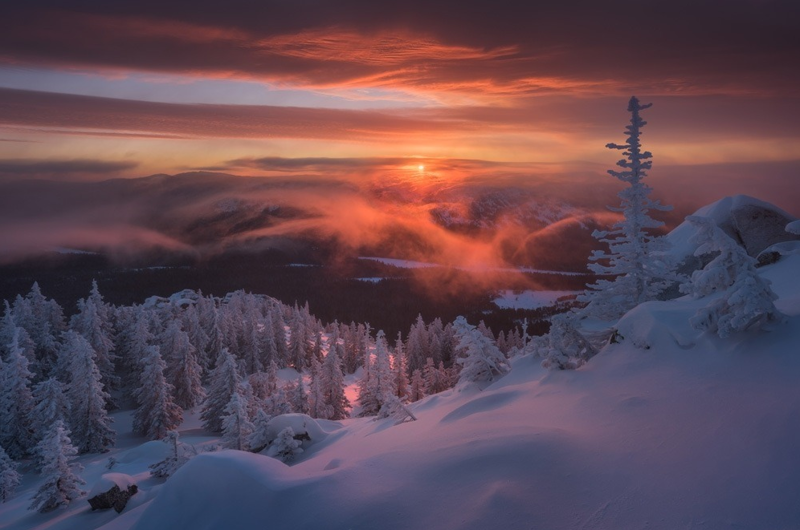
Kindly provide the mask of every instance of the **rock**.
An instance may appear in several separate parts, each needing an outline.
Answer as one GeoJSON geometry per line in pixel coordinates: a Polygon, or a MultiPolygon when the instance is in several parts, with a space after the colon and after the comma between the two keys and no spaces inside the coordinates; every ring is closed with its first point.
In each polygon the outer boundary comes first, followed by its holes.
{"type": "Polygon", "coordinates": [[[128,475],[120,473],[108,473],[103,475],[92,488],[88,496],[88,501],[93,510],[114,508],[117,513],[120,513],[125,507],[130,497],[138,492],[138,486],[134,483],[133,478],[128,475]]]}
{"type": "Polygon", "coordinates": [[[125,507],[130,497],[138,492],[138,486],[133,484],[123,491],[116,485],[106,492],[100,494],[88,499],[88,501],[93,510],[113,508],[119,514],[125,507]]]}

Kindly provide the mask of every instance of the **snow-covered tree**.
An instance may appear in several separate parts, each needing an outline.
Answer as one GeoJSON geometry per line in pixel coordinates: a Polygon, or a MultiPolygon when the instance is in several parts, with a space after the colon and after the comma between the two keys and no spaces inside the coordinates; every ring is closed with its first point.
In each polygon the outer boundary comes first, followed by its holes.
{"type": "Polygon", "coordinates": [[[253,422],[253,431],[247,441],[247,443],[251,451],[255,452],[259,452],[269,445],[272,440],[269,432],[268,425],[272,417],[263,410],[259,409],[253,422]]]}
{"type": "Polygon", "coordinates": [[[223,425],[223,418],[225,414],[225,409],[238,388],[240,379],[235,358],[225,347],[217,357],[216,365],[211,374],[208,394],[204,402],[201,417],[205,429],[214,432],[221,432],[223,425]]]}
{"type": "MultiPolygon", "coordinates": [[[[33,431],[39,442],[48,433],[51,427],[56,421],[60,420],[66,423],[69,418],[69,404],[64,393],[64,386],[56,379],[52,377],[39,383],[34,387],[33,394],[35,405],[30,416],[30,420],[33,431]]],[[[44,462],[37,462],[40,469],[44,462]]]]}
{"type": "Polygon", "coordinates": [[[537,355],[543,358],[542,366],[551,369],[575,369],[581,366],[590,358],[596,354],[595,348],[583,335],[577,326],[577,313],[568,312],[552,316],[550,331],[543,336],[534,338],[532,343],[537,355]]]}
{"type": "Polygon", "coordinates": [[[349,417],[350,403],[345,394],[344,390],[345,386],[342,365],[339,355],[339,348],[335,341],[330,344],[329,351],[320,368],[320,389],[326,409],[326,416],[319,416],[326,419],[339,420],[349,417]]]}
{"type": "MultiPolygon", "coordinates": [[[[94,361],[99,371],[104,388],[109,392],[118,386],[118,381],[114,372],[116,357],[114,352],[113,329],[106,310],[103,306],[97,306],[94,298],[78,300],[79,312],[70,319],[70,329],[80,334],[87,340],[94,352],[94,361]]],[[[111,401],[111,396],[107,393],[105,397],[109,406],[115,406],[111,401]]]]}
{"type": "Polygon", "coordinates": [[[190,341],[187,333],[181,329],[180,324],[177,320],[172,320],[160,337],[161,351],[166,364],[165,376],[174,389],[175,403],[184,410],[188,410],[202,402],[205,397],[205,392],[202,385],[202,368],[197,360],[196,351],[190,341]]]}
{"type": "Polygon", "coordinates": [[[425,390],[426,384],[421,371],[417,368],[412,374],[410,385],[410,390],[409,401],[414,402],[419,400],[425,397],[425,390]]]}
{"type": "Polygon", "coordinates": [[[488,337],[474,326],[470,325],[463,316],[459,316],[453,324],[459,341],[457,349],[463,351],[464,356],[456,360],[462,367],[459,378],[459,383],[466,382],[491,382],[501,375],[507,372],[509,368],[505,357],[488,337]]]}
{"type": "Polygon", "coordinates": [[[651,104],[641,105],[636,97],[631,97],[628,108],[632,118],[625,134],[629,137],[624,144],[607,143],[608,149],[623,150],[624,158],[617,163],[623,171],[608,170],[610,175],[629,185],[618,194],[621,200],[621,206],[610,210],[622,213],[623,219],[614,224],[609,231],[595,231],[594,236],[609,247],[608,251],[595,251],[591,257],[590,270],[599,275],[615,275],[615,279],[601,279],[589,286],[579,300],[587,303],[584,313],[608,320],[615,319],[642,302],[654,299],[668,287],[676,278],[672,271],[673,266],[666,252],[669,244],[664,237],[652,235],[649,231],[661,227],[663,223],[650,217],[649,210],[666,211],[672,209],[648,197],[652,189],[642,181],[652,166],[650,151],[642,151],[640,139],[641,129],[646,123],[640,116],[640,111],[649,108],[651,104]]]}
{"type": "Polygon", "coordinates": [[[362,378],[359,382],[359,395],[358,400],[361,407],[360,415],[365,416],[377,414],[385,400],[390,396],[395,394],[394,379],[388,349],[383,331],[379,330],[376,337],[374,354],[366,359],[362,378]]]}
{"type": "Polygon", "coordinates": [[[295,433],[291,427],[285,427],[271,443],[266,454],[283,462],[289,462],[304,451],[301,447],[301,441],[294,438],[295,433]]]}
{"type": "Polygon", "coordinates": [[[19,296],[15,299],[13,310],[15,323],[24,329],[34,345],[37,369],[42,375],[49,375],[55,365],[60,333],[65,329],[63,310],[56,301],[46,299],[42,293],[36,281],[30,291],[24,298],[19,296]]]}
{"type": "Polygon", "coordinates": [[[117,339],[119,355],[118,370],[122,375],[122,383],[127,395],[131,394],[139,385],[144,364],[144,360],[149,352],[149,348],[155,341],[155,337],[149,329],[149,316],[142,306],[135,306],[125,313],[125,316],[117,319],[118,326],[117,339]]]}
{"type": "Polygon", "coordinates": [[[144,368],[142,372],[140,385],[134,395],[139,405],[134,414],[132,429],[135,433],[145,436],[152,440],[163,438],[168,432],[177,428],[183,420],[181,407],[174,402],[172,397],[173,387],[165,380],[164,371],[166,366],[160,354],[157,346],[150,346],[148,355],[144,360],[144,368]]]}
{"type": "Polygon", "coordinates": [[[430,395],[441,392],[450,388],[450,379],[447,370],[445,370],[442,362],[440,362],[438,367],[434,365],[433,359],[429,357],[427,360],[423,373],[423,377],[425,381],[425,394],[430,395]]]}
{"type": "Polygon", "coordinates": [[[404,350],[404,346],[402,338],[402,334],[399,331],[398,334],[393,355],[392,367],[394,372],[396,395],[400,398],[407,398],[409,393],[408,365],[404,350]]]}
{"type": "Polygon", "coordinates": [[[700,216],[690,216],[686,219],[698,228],[694,241],[698,246],[695,256],[716,253],[715,257],[701,270],[694,272],[689,282],[681,286],[681,290],[696,298],[721,293],[718,297],[712,298],[709,304],[699,310],[689,321],[694,328],[715,332],[723,339],[732,333],[751,328],[756,328],[769,321],[781,320],[783,316],[774,305],[777,295],[771,290],[769,281],[758,274],[756,267],[756,260],[748,255],[745,250],[732,239],[711,219],[700,216]]]}
{"type": "Polygon", "coordinates": [[[45,481],[35,495],[29,509],[39,511],[43,513],[51,511],[61,506],[65,506],[85,493],[79,486],[86,483],[74,472],[82,470],[81,465],[72,463],[78,451],[72,444],[69,435],[69,431],[61,420],[57,420],[51,427],[47,435],[35,448],[44,465],[41,474],[45,477],[45,481]]]}
{"type": "Polygon", "coordinates": [[[31,416],[34,406],[34,402],[30,386],[33,375],[28,369],[29,363],[28,359],[23,353],[18,343],[19,333],[15,333],[8,347],[6,363],[0,360],[0,415],[0,444],[4,447],[11,458],[18,459],[29,454],[35,443],[31,423],[31,416]]]}
{"type": "Polygon", "coordinates": [[[63,371],[68,381],[66,395],[70,411],[70,425],[75,444],[81,453],[92,452],[103,452],[114,445],[115,434],[109,425],[114,421],[108,416],[105,406],[109,394],[104,390],[99,369],[95,363],[95,353],[91,345],[81,334],[71,330],[64,333],[64,343],[59,353],[59,369],[63,371]]]}
{"type": "Polygon", "coordinates": [[[158,478],[168,478],[193,457],[197,454],[193,447],[179,441],[179,432],[170,430],[162,441],[170,447],[170,452],[165,459],[149,466],[151,470],[151,476],[158,478]]]}
{"type": "Polygon", "coordinates": [[[16,489],[19,485],[21,481],[21,476],[17,470],[18,464],[9,457],[1,445],[0,447],[0,503],[4,503],[13,496],[16,489]]]}
{"type": "Polygon", "coordinates": [[[309,406],[308,397],[302,375],[299,375],[297,381],[290,386],[287,390],[288,398],[292,407],[292,411],[296,413],[307,414],[309,413],[309,406]]]}
{"type": "Polygon", "coordinates": [[[248,413],[246,400],[239,391],[235,391],[232,395],[230,400],[224,409],[225,415],[222,421],[222,443],[225,448],[247,451],[250,447],[249,443],[249,439],[254,430],[254,425],[250,422],[248,413]]]}

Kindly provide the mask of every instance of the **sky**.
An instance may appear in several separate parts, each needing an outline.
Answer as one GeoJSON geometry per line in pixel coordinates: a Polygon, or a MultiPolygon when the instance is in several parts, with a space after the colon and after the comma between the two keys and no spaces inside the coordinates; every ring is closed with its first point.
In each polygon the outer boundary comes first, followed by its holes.
{"type": "Polygon", "coordinates": [[[567,193],[585,194],[593,182],[604,183],[620,154],[603,148],[608,142],[622,142],[630,95],[654,104],[645,113],[644,147],[655,154],[650,183],[663,200],[692,208],[732,193],[753,194],[798,215],[800,204],[800,4],[791,0],[566,1],[560,2],[462,0],[383,2],[358,0],[174,1],[45,0],[4,2],[0,25],[0,179],[96,180],[212,170],[241,176],[322,177],[356,181],[404,178],[418,182],[549,183],[567,193]]]}

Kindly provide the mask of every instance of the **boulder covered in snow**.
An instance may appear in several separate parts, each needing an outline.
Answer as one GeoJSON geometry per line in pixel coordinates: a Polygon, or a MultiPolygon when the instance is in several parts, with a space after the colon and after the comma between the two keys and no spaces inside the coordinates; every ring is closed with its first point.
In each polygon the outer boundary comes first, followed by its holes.
{"type": "Polygon", "coordinates": [[[302,448],[306,449],[312,445],[324,439],[327,435],[316,420],[305,414],[293,413],[276,416],[267,423],[268,437],[271,440],[276,439],[282,431],[288,427],[292,429],[295,439],[302,442],[302,448]]]}
{"type": "MultiPolygon", "coordinates": [[[[797,240],[799,235],[788,232],[788,225],[793,226],[794,217],[772,204],[744,195],[727,197],[697,210],[694,215],[710,218],[731,237],[745,248],[750,256],[755,257],[765,249],[780,242],[797,240]]],[[[667,236],[672,245],[674,254],[681,259],[692,256],[695,248],[690,241],[697,229],[688,222],[684,222],[676,228],[667,236]]]]}
{"type": "Polygon", "coordinates": [[[138,492],[138,487],[130,475],[119,473],[108,473],[103,475],[93,486],[88,496],[88,502],[93,510],[114,508],[117,513],[120,513],[125,507],[129,499],[138,492]]]}

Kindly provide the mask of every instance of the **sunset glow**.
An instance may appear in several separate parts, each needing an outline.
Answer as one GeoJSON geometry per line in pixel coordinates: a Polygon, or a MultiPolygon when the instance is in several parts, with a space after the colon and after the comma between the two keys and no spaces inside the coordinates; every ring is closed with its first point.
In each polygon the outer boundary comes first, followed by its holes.
{"type": "Polygon", "coordinates": [[[604,9],[589,1],[546,7],[534,4],[462,2],[379,4],[364,2],[234,2],[221,11],[213,3],[101,2],[86,0],[71,5],[53,1],[6,5],[0,24],[0,179],[100,180],[199,171],[293,179],[331,179],[365,189],[402,183],[428,204],[438,200],[430,193],[453,185],[528,186],[555,191],[562,197],[587,195],[587,184],[607,187],[607,195],[591,194],[600,206],[614,201],[605,172],[617,159],[602,146],[621,137],[626,100],[633,94],[653,103],[643,141],[655,155],[652,182],[658,196],[677,205],[682,213],[722,195],[751,193],[797,214],[800,134],[796,28],[791,25],[797,10],[791,2],[730,2],[721,10],[713,6],[619,2],[604,9]]]}

